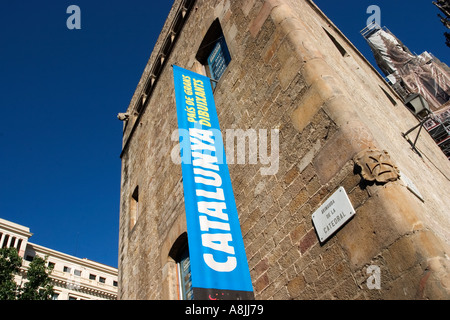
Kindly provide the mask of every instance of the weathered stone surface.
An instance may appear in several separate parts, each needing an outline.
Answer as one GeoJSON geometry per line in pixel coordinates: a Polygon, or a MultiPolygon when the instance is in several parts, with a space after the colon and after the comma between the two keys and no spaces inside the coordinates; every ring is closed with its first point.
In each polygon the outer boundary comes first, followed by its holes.
{"type": "Polygon", "coordinates": [[[403,298],[448,299],[450,287],[448,259],[450,237],[448,212],[444,212],[450,205],[448,198],[450,167],[438,148],[425,136],[419,146],[427,156],[419,160],[399,133],[415,124],[415,118],[401,107],[401,101],[394,95],[398,105],[395,109],[385,94],[379,94],[379,86],[390,92],[383,80],[339,31],[307,0],[237,0],[197,1],[162,69],[152,94],[147,97],[148,104],[142,114],[136,115],[135,104],[140,98],[182,2],[176,0],[128,109],[129,119],[123,138],[119,249],[119,296],[123,299],[178,299],[176,253],[186,231],[181,166],[171,161],[178,139],[171,138],[177,123],[171,63],[202,73],[206,70],[195,57],[205,34],[214,20],[219,18],[232,60],[213,92],[223,133],[228,129],[279,129],[279,165],[277,173],[267,176],[261,175],[262,163],[229,164],[229,168],[256,299],[398,299],[403,298]],[[399,181],[387,181],[383,186],[365,181],[355,169],[354,155],[369,148],[387,150],[400,171],[405,170],[424,195],[425,202],[418,201],[399,181]],[[356,211],[356,216],[325,243],[319,244],[310,216],[340,185],[345,188],[356,211]],[[380,266],[382,281],[381,290],[370,290],[366,285],[368,265],[380,266]],[[135,225],[130,228],[130,203],[135,186],[139,186],[139,213],[135,225]],[[344,58],[323,29],[335,37],[348,54],[344,58]]]}

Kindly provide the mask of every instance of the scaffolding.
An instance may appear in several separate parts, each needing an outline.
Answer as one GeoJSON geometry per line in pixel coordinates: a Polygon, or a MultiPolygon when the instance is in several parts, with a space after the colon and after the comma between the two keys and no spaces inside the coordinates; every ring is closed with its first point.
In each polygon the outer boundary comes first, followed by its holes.
{"type": "Polygon", "coordinates": [[[365,38],[373,53],[377,64],[385,76],[386,80],[399,95],[407,107],[416,117],[419,121],[418,125],[410,129],[404,136],[419,127],[419,132],[414,142],[410,142],[416,152],[415,144],[422,128],[426,130],[450,161],[450,68],[427,51],[419,55],[414,54],[391,32],[385,27],[381,27],[374,22],[364,28],[360,33],[365,38]],[[416,110],[409,102],[418,96],[425,100],[426,110],[416,110]]]}
{"type": "Polygon", "coordinates": [[[436,143],[441,149],[450,161],[450,106],[437,113],[432,113],[430,117],[424,124],[425,129],[426,129],[436,143]]]}

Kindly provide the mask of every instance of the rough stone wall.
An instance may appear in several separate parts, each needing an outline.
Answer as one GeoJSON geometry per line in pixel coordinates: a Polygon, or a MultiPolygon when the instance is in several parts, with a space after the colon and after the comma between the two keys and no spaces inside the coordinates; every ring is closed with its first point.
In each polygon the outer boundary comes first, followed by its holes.
{"type": "MultiPolygon", "coordinates": [[[[361,55],[310,1],[264,0],[197,0],[144,112],[137,124],[133,114],[124,134],[124,144],[131,139],[122,157],[121,209],[119,255],[119,299],[176,299],[176,282],[170,251],[178,237],[186,232],[181,167],[171,161],[171,152],[176,143],[171,138],[177,124],[171,63],[202,72],[194,57],[206,32],[215,19],[219,18],[232,59],[216,88],[215,97],[221,129],[279,129],[279,169],[275,175],[260,175],[261,164],[235,164],[229,166],[256,299],[375,299],[448,298],[449,282],[448,269],[449,217],[447,212],[450,169],[448,162],[428,136],[422,134],[418,145],[425,157],[419,158],[400,134],[416,123],[399,99],[361,55]],[[394,163],[412,179],[423,195],[423,202],[407,190],[402,180],[381,184],[364,181],[353,159],[357,153],[369,147],[388,151],[394,163]],[[344,186],[356,211],[356,216],[324,244],[319,243],[310,215],[340,186],[344,186]],[[130,199],[135,186],[139,186],[139,214],[135,227],[129,228],[130,199]],[[379,266],[381,274],[381,289],[370,290],[367,286],[369,265],[379,266]],[[130,139],[132,125],[136,129],[130,139]]],[[[133,108],[148,74],[147,67],[128,110],[133,108]]],[[[169,16],[162,38],[171,23],[169,16]]],[[[175,1],[174,12],[182,1],[175,1]]],[[[156,60],[152,54],[149,66],[156,60]]]]}

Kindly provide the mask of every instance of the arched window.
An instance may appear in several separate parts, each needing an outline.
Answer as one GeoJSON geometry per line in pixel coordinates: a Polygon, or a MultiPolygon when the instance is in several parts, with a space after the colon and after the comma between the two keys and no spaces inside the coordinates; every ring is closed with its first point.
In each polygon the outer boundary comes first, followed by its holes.
{"type": "Polygon", "coordinates": [[[182,300],[192,300],[193,298],[192,282],[191,273],[191,266],[190,264],[189,249],[186,241],[185,243],[179,252],[176,262],[177,262],[177,272],[180,290],[179,295],[182,300]]]}
{"type": "Polygon", "coordinates": [[[171,243],[170,249],[168,252],[168,259],[163,268],[163,282],[165,282],[162,294],[163,299],[193,300],[193,294],[191,272],[191,268],[188,245],[187,232],[185,231],[174,240],[174,237],[169,237],[167,244],[171,243]]]}

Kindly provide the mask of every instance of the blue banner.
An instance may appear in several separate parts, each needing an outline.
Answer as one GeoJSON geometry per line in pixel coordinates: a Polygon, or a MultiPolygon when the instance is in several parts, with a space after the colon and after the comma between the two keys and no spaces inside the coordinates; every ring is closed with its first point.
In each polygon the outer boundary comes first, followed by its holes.
{"type": "Polygon", "coordinates": [[[233,192],[228,167],[226,162],[222,136],[220,130],[210,79],[204,76],[179,67],[173,66],[181,155],[181,159],[189,250],[191,269],[192,285],[195,299],[253,299],[253,289],[251,280],[233,192]]]}

